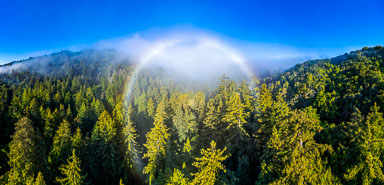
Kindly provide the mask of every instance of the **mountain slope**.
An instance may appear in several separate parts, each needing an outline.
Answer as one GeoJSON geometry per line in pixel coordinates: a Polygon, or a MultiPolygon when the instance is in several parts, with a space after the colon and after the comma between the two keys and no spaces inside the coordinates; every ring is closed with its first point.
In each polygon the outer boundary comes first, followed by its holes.
{"type": "Polygon", "coordinates": [[[382,184],[384,180],[383,170],[384,152],[384,95],[384,49],[379,46],[355,51],[330,59],[312,60],[255,82],[237,82],[224,75],[216,85],[207,87],[195,86],[155,69],[144,70],[133,79],[132,92],[127,99],[127,85],[135,65],[120,59],[114,50],[97,51],[63,52],[13,63],[0,67],[7,72],[0,73],[0,182],[6,184],[24,184],[41,178],[49,184],[56,184],[58,179],[68,180],[67,174],[76,174],[80,181],[92,184],[143,184],[190,183],[212,182],[218,184],[382,184]],[[77,169],[70,172],[64,169],[77,169]]]}

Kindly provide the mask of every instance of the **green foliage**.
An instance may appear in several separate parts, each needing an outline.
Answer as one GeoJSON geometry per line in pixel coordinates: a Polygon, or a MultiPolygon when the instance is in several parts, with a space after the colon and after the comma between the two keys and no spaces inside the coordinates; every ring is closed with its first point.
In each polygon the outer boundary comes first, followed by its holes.
{"type": "Polygon", "coordinates": [[[46,183],[44,179],[43,175],[40,171],[35,179],[32,179],[27,182],[27,185],[46,185],[46,183]]]}
{"type": "Polygon", "coordinates": [[[189,184],[189,179],[184,177],[184,174],[180,171],[178,169],[174,169],[173,175],[170,178],[167,183],[167,185],[185,185],[189,184]]]}
{"type": "Polygon", "coordinates": [[[356,157],[355,164],[351,168],[347,169],[347,173],[344,175],[345,179],[349,181],[354,180],[361,184],[382,183],[384,182],[384,176],[382,168],[383,166],[382,160],[383,152],[384,134],[383,130],[384,122],[383,113],[379,112],[379,107],[375,105],[371,108],[371,112],[367,116],[365,120],[361,116],[358,110],[354,115],[354,119],[346,125],[350,135],[349,135],[354,146],[352,149],[359,151],[359,155],[356,157]]]}
{"type": "Polygon", "coordinates": [[[225,121],[229,123],[229,125],[228,127],[236,126],[241,129],[243,124],[247,123],[246,119],[248,118],[250,113],[245,111],[245,107],[246,107],[241,101],[239,93],[235,93],[230,99],[228,108],[227,109],[227,113],[224,118],[225,121]]]}
{"type": "Polygon", "coordinates": [[[153,99],[151,98],[149,98],[147,105],[147,113],[149,116],[153,116],[155,110],[153,109],[155,109],[153,99]]]}
{"type": "Polygon", "coordinates": [[[221,163],[229,157],[229,155],[224,155],[226,148],[222,150],[218,149],[216,149],[216,143],[212,140],[210,144],[211,146],[212,147],[206,149],[202,149],[201,152],[202,157],[194,159],[197,161],[193,163],[193,166],[197,168],[198,172],[192,174],[194,177],[192,184],[202,184],[206,185],[213,184],[215,183],[219,172],[222,170],[225,172],[225,166],[221,163]]]}
{"type": "Polygon", "coordinates": [[[262,170],[259,182],[262,183],[285,184],[332,184],[336,182],[330,171],[321,159],[321,155],[326,151],[332,152],[331,146],[316,143],[314,139],[315,133],[321,129],[315,110],[310,107],[301,112],[301,110],[290,113],[290,118],[282,123],[273,127],[272,134],[263,155],[262,170]]]}
{"type": "Polygon", "coordinates": [[[74,149],[72,152],[72,154],[68,160],[67,159],[67,164],[62,165],[60,168],[60,170],[63,176],[62,178],[56,178],[57,182],[58,182],[63,185],[70,185],[85,184],[85,175],[82,175],[82,171],[80,165],[80,159],[76,156],[75,151],[74,149]]]}
{"type": "Polygon", "coordinates": [[[146,152],[143,157],[144,159],[148,158],[148,164],[144,168],[143,173],[149,175],[149,183],[151,184],[159,170],[165,166],[160,166],[166,154],[166,149],[169,135],[167,126],[165,124],[165,119],[167,118],[167,114],[165,111],[165,105],[161,101],[157,108],[155,116],[154,126],[149,133],[146,133],[147,141],[144,145],[146,152]]]}
{"type": "Polygon", "coordinates": [[[129,84],[136,65],[124,62],[109,62],[116,59],[115,51],[98,51],[62,52],[43,57],[46,62],[33,64],[28,69],[17,68],[0,76],[0,184],[47,184],[68,183],[74,173],[79,181],[95,184],[145,184],[144,174],[148,177],[146,182],[158,184],[260,184],[383,184],[383,136],[384,79],[383,46],[359,50],[330,59],[307,61],[281,73],[267,74],[263,78],[244,81],[231,80],[225,74],[218,83],[203,87],[198,84],[172,78],[160,68],[142,70],[134,79],[134,84],[129,84]],[[132,85],[132,96],[126,97],[127,85],[132,85]],[[43,74],[40,69],[48,69],[43,74]],[[216,146],[210,145],[213,139],[216,146]],[[85,179],[84,174],[90,174],[85,179]]]}
{"type": "Polygon", "coordinates": [[[9,172],[8,181],[9,184],[24,184],[35,177],[39,171],[45,171],[46,163],[45,149],[43,143],[41,143],[42,140],[38,132],[36,132],[32,125],[32,121],[27,118],[22,118],[16,123],[15,132],[12,136],[12,140],[10,144],[10,150],[8,155],[9,159],[8,163],[11,168],[9,172]]]}
{"type": "Polygon", "coordinates": [[[119,176],[122,170],[122,166],[121,162],[124,156],[124,152],[121,147],[123,143],[122,137],[119,132],[119,125],[118,121],[113,120],[109,113],[105,110],[100,116],[92,132],[91,140],[92,156],[92,176],[96,179],[101,178],[97,175],[101,173],[105,176],[101,179],[99,179],[99,182],[103,181],[108,182],[115,181],[118,183],[119,176]]]}
{"type": "Polygon", "coordinates": [[[197,121],[196,115],[193,112],[192,106],[194,102],[193,101],[187,94],[182,94],[176,102],[176,104],[174,110],[175,114],[172,119],[174,125],[177,130],[180,142],[186,140],[189,136],[189,138],[196,137],[198,126],[197,121]]]}
{"type": "Polygon", "coordinates": [[[139,156],[139,153],[137,139],[137,133],[133,122],[131,119],[131,113],[132,112],[128,111],[127,116],[127,122],[123,130],[124,139],[124,143],[127,147],[125,154],[125,158],[127,162],[127,166],[130,170],[131,169],[135,168],[135,161],[138,160],[139,156]]]}
{"type": "Polygon", "coordinates": [[[71,132],[69,123],[65,120],[60,124],[60,125],[53,139],[53,146],[50,152],[49,156],[48,161],[51,165],[55,176],[59,173],[57,168],[56,170],[56,167],[58,167],[65,163],[66,163],[66,159],[71,155],[71,132]]]}

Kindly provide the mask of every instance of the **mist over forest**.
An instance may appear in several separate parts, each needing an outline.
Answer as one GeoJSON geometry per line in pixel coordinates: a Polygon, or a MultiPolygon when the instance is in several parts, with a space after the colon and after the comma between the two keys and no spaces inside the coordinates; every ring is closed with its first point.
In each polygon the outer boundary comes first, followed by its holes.
{"type": "Polygon", "coordinates": [[[33,0],[0,0],[0,185],[297,185],[361,185],[377,185],[384,183],[384,0],[323,0],[319,1],[297,0],[293,1],[273,0],[180,1],[170,0],[77,0],[55,1],[33,0]]]}
{"type": "Polygon", "coordinates": [[[2,184],[367,184],[381,184],[384,180],[382,168],[384,128],[383,110],[384,106],[383,47],[368,47],[329,59],[310,60],[280,72],[272,72],[259,75],[245,71],[240,64],[230,60],[227,54],[210,49],[211,56],[191,51],[192,55],[201,54],[196,58],[183,58],[191,48],[179,48],[177,56],[165,51],[139,63],[128,57],[124,57],[115,49],[84,50],[77,52],[65,51],[14,62],[0,66],[0,135],[1,139],[0,170],[2,184]],[[176,65],[178,59],[187,65],[176,65]],[[196,62],[207,56],[207,61],[196,62]]]}

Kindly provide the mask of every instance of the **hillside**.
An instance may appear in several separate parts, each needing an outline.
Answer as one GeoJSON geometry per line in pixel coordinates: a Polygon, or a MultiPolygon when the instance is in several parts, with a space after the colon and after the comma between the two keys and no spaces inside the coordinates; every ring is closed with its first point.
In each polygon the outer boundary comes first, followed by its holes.
{"type": "Polygon", "coordinates": [[[295,66],[283,72],[257,80],[234,81],[224,75],[216,85],[200,86],[183,83],[159,69],[145,69],[133,79],[134,83],[129,85],[135,65],[121,58],[115,50],[86,50],[78,52],[64,51],[50,55],[23,60],[0,66],[0,184],[22,184],[42,182],[49,184],[66,184],[74,181],[78,184],[283,184],[384,184],[383,164],[384,156],[384,78],[384,47],[377,46],[352,52],[330,59],[311,60],[295,66]],[[133,93],[127,95],[130,86],[133,93]]]}
{"type": "Polygon", "coordinates": [[[67,76],[82,75],[96,75],[100,73],[104,72],[106,67],[121,64],[130,64],[130,62],[120,57],[120,53],[118,51],[110,49],[111,50],[82,50],[77,52],[67,51],[67,50],[55,53],[48,55],[36,57],[31,57],[28,59],[18,61],[14,61],[0,66],[0,73],[13,73],[11,72],[20,73],[25,72],[34,73],[38,73],[42,75],[55,76],[62,76],[69,75],[67,76]]]}

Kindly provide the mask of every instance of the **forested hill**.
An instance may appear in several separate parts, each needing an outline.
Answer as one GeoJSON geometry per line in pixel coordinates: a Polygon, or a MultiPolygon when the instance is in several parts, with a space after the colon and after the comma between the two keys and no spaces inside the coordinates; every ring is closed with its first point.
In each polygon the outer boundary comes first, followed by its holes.
{"type": "Polygon", "coordinates": [[[280,88],[286,88],[287,92],[285,96],[286,100],[292,107],[299,108],[310,106],[317,108],[320,116],[330,123],[338,123],[349,120],[351,112],[356,108],[360,109],[363,113],[367,113],[369,109],[375,102],[381,106],[383,102],[382,96],[383,90],[383,79],[384,63],[382,62],[384,55],[384,48],[380,46],[370,48],[365,47],[361,50],[354,51],[329,59],[321,59],[308,61],[297,65],[290,69],[280,74],[276,74],[272,77],[268,77],[263,81],[270,85],[276,91],[280,88]]]}
{"type": "Polygon", "coordinates": [[[9,64],[0,65],[0,73],[10,73],[15,72],[20,73],[24,72],[35,73],[40,73],[41,75],[54,76],[63,76],[67,75],[71,76],[80,75],[97,75],[102,72],[104,72],[106,68],[114,65],[121,64],[129,65],[132,63],[124,57],[121,57],[121,53],[116,50],[111,49],[107,49],[99,50],[90,49],[88,50],[83,50],[76,52],[68,51],[66,50],[48,55],[35,57],[31,57],[28,59],[10,62],[9,64]]]}
{"type": "Polygon", "coordinates": [[[209,87],[192,86],[187,83],[179,83],[161,70],[145,69],[135,77],[131,95],[127,97],[127,84],[135,67],[126,60],[121,59],[115,50],[70,52],[66,51],[0,66],[0,184],[7,184],[299,184],[383,184],[384,138],[384,61],[384,48],[377,46],[356,51],[330,59],[308,61],[285,71],[256,81],[247,80],[236,82],[223,75],[217,85],[209,87]]]}

